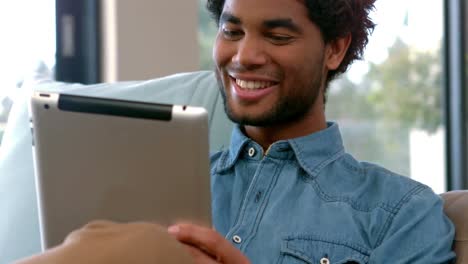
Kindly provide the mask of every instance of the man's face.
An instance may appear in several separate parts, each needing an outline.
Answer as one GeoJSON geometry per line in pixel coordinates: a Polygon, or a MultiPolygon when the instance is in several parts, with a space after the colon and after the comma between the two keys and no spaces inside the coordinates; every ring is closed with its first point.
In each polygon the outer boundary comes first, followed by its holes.
{"type": "Polygon", "coordinates": [[[296,121],[313,111],[313,107],[319,97],[320,92],[326,72],[324,65],[324,54],[325,46],[319,28],[309,20],[306,6],[299,0],[226,0],[220,20],[219,29],[213,53],[216,66],[216,72],[224,100],[226,112],[231,120],[242,125],[261,126],[267,126],[278,125],[296,121]]]}

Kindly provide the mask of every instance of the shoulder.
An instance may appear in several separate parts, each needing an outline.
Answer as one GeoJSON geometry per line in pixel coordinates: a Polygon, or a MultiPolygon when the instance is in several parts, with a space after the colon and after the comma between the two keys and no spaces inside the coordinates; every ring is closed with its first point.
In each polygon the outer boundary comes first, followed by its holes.
{"type": "Polygon", "coordinates": [[[401,206],[415,196],[423,196],[426,198],[437,199],[439,198],[429,187],[410,178],[398,174],[375,164],[358,161],[348,154],[344,155],[328,166],[324,168],[317,178],[317,182],[323,191],[327,196],[334,197],[354,203],[358,207],[363,210],[371,210],[380,207],[395,214],[401,206]]]}

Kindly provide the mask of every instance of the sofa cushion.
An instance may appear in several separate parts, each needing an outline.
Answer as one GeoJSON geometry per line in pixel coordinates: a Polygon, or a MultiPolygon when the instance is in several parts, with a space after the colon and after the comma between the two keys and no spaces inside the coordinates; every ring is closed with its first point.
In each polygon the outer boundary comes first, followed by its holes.
{"type": "Polygon", "coordinates": [[[468,190],[463,191],[454,191],[448,192],[441,194],[444,200],[444,211],[452,221],[455,226],[455,233],[454,250],[457,255],[457,263],[468,263],[468,190]]]}

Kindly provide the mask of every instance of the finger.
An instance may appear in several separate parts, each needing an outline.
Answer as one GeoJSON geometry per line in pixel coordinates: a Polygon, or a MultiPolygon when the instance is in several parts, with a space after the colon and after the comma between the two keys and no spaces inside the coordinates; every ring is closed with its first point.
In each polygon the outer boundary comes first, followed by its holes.
{"type": "Polygon", "coordinates": [[[188,252],[189,252],[193,259],[195,263],[196,264],[200,263],[201,264],[209,264],[214,263],[212,264],[218,263],[213,257],[208,255],[204,252],[197,248],[193,246],[187,245],[184,244],[184,246],[188,252]]]}
{"type": "Polygon", "coordinates": [[[196,247],[205,251],[209,254],[213,256],[218,256],[217,253],[222,251],[221,245],[224,240],[224,238],[214,231],[214,230],[190,224],[180,224],[169,227],[168,232],[176,237],[180,241],[187,244],[192,245],[196,247]]]}
{"type": "Polygon", "coordinates": [[[225,238],[215,231],[213,229],[194,225],[190,224],[180,224],[173,226],[168,229],[169,233],[175,235],[178,240],[184,243],[192,245],[204,251],[213,256],[217,256],[221,262],[227,262],[224,260],[229,260],[233,259],[242,260],[242,263],[248,263],[248,261],[244,255],[236,248],[228,242],[225,238]]]}

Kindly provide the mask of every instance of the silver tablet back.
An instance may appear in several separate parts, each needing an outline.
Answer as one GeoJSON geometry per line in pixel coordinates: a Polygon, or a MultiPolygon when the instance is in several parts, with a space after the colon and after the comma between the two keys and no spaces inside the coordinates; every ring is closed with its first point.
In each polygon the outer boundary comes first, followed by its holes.
{"type": "Polygon", "coordinates": [[[78,96],[36,91],[31,98],[31,103],[34,155],[42,245],[44,249],[52,247],[62,242],[68,233],[92,220],[105,219],[124,222],[131,221],[153,221],[163,224],[169,224],[179,220],[187,220],[206,225],[211,225],[208,129],[208,121],[207,112],[202,108],[132,102],[78,96]]]}

